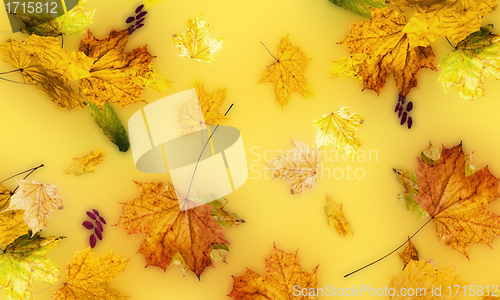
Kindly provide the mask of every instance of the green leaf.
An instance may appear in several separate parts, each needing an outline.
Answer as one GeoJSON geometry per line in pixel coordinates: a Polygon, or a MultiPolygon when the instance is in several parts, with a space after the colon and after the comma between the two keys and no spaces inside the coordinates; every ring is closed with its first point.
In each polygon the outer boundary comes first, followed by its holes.
{"type": "Polygon", "coordinates": [[[112,142],[118,146],[120,151],[127,152],[130,146],[128,136],[126,131],[120,120],[111,106],[108,101],[104,104],[102,110],[98,108],[95,104],[89,101],[87,105],[94,120],[104,133],[112,142]]]}
{"type": "Polygon", "coordinates": [[[371,18],[371,7],[376,8],[386,8],[385,1],[381,0],[328,0],[332,3],[356,14],[364,17],[371,18]]]}
{"type": "Polygon", "coordinates": [[[430,215],[413,199],[418,193],[418,185],[416,175],[413,173],[409,172],[399,169],[393,169],[393,172],[398,175],[397,179],[405,188],[405,192],[398,195],[398,199],[404,204],[407,210],[415,212],[418,216],[418,218],[428,217],[430,215]]]}

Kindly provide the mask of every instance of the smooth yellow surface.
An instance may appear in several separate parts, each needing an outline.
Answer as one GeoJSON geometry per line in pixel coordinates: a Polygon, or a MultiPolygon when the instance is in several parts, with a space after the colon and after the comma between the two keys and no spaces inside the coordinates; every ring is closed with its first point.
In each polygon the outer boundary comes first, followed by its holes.
{"type": "MultiPolygon", "coordinates": [[[[394,110],[397,100],[397,90],[391,76],[379,97],[372,91],[362,91],[362,84],[351,78],[330,79],[331,62],[349,54],[345,47],[337,45],[349,31],[349,23],[367,20],[335,6],[327,0],[301,0],[245,1],[223,0],[175,1],[166,0],[150,7],[144,26],[130,37],[128,50],[147,44],[157,71],[172,82],[172,87],[161,94],[147,90],[144,94],[149,103],[168,95],[192,88],[193,78],[203,82],[208,92],[227,86],[227,98],[220,112],[234,104],[224,125],[233,126],[241,131],[249,165],[249,178],[243,186],[228,196],[227,210],[239,214],[247,223],[224,230],[230,243],[227,264],[216,263],[214,268],[207,268],[199,281],[191,271],[184,278],[178,266],[170,266],[166,272],[157,267],[145,267],[144,257],[137,253],[144,235],[126,235],[125,231],[109,225],[116,223],[121,212],[118,202],[132,200],[140,195],[134,181],[166,181],[170,176],[163,174],[146,174],[135,169],[131,152],[121,153],[102,133],[86,110],[62,111],[35,87],[0,81],[0,120],[2,143],[0,150],[0,180],[41,163],[46,165],[28,178],[58,187],[65,201],[63,210],[54,212],[42,234],[68,236],[47,254],[60,268],[64,278],[66,262],[88,246],[88,232],[81,224],[87,218],[85,211],[92,208],[98,209],[108,222],[104,229],[104,240],[95,247],[96,258],[112,250],[114,254],[131,259],[124,272],[114,279],[112,285],[133,299],[228,300],[234,277],[243,275],[247,267],[265,276],[265,259],[271,252],[273,245],[289,253],[297,249],[302,267],[307,271],[319,264],[318,277],[319,286],[333,285],[344,288],[363,285],[379,288],[389,286],[392,276],[399,275],[403,265],[396,254],[348,278],[344,275],[390,252],[425,223],[398,201],[397,195],[404,190],[391,168],[399,168],[415,172],[417,168],[416,156],[430,143],[451,147],[462,141],[466,154],[474,151],[474,163],[479,169],[488,165],[493,175],[500,177],[500,122],[500,81],[490,79],[486,81],[486,95],[479,103],[463,102],[454,88],[446,95],[435,71],[424,69],[419,74],[419,88],[411,91],[408,98],[414,102],[412,130],[400,125],[394,110]],[[290,138],[314,146],[316,132],[311,121],[344,106],[360,114],[365,121],[358,131],[362,145],[358,151],[359,161],[337,159],[331,151],[314,189],[299,196],[290,195],[288,183],[270,179],[270,171],[264,172],[264,164],[290,148],[290,138]],[[264,70],[274,60],[260,43],[264,43],[275,56],[278,43],[288,34],[292,44],[301,48],[313,60],[304,74],[317,97],[305,99],[295,92],[283,111],[276,102],[272,83],[256,84],[264,70]],[[213,55],[214,63],[208,64],[177,56],[171,35],[184,32],[188,21],[201,14],[210,26],[212,36],[225,38],[221,49],[213,55]],[[323,211],[325,193],[343,203],[343,209],[355,236],[341,237],[328,226],[323,211]],[[78,177],[62,174],[73,158],[82,156],[102,145],[106,157],[93,173],[78,177]],[[359,180],[354,177],[356,168],[364,169],[364,178],[359,180]]],[[[475,244],[470,247],[470,260],[438,241],[431,223],[412,240],[422,258],[433,258],[439,269],[458,267],[459,274],[476,285],[500,285],[500,239],[494,240],[493,249],[475,244]]],[[[125,28],[125,21],[141,2],[120,0],[89,0],[86,9],[96,8],[94,23],[90,27],[97,38],[103,38],[112,30],[125,28]]],[[[113,106],[124,123],[145,104],[140,102],[125,109],[113,106]]],[[[433,45],[438,61],[453,49],[440,38],[433,45]]],[[[64,37],[64,49],[75,51],[83,35],[64,37]]],[[[500,11],[487,16],[483,24],[495,23],[500,28],[500,11]]],[[[57,287],[37,294],[35,299],[48,300],[57,287]]],[[[9,38],[26,39],[25,34],[0,35],[0,43],[9,38]]],[[[488,209],[500,215],[500,199],[488,209]]],[[[13,70],[10,65],[0,62],[0,72],[13,70]]],[[[21,81],[19,73],[0,76],[21,81]]],[[[39,291],[50,286],[37,282],[34,290],[39,291]]],[[[11,180],[2,184],[12,190],[16,183],[11,180]]],[[[6,299],[5,291],[0,291],[0,299],[6,299]]],[[[480,299],[474,296],[460,299],[480,299]]]]}

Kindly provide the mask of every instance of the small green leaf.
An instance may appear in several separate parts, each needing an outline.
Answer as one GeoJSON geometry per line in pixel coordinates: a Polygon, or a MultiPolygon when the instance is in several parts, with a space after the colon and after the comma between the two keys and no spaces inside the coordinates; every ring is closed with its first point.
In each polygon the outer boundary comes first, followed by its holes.
{"type": "Polygon", "coordinates": [[[328,0],[332,3],[356,14],[364,17],[371,18],[371,7],[376,8],[386,8],[385,1],[381,0],[328,0]]]}
{"type": "Polygon", "coordinates": [[[95,104],[89,101],[87,106],[89,109],[92,116],[97,124],[102,130],[105,135],[115,144],[119,147],[119,150],[123,152],[127,152],[130,146],[128,136],[126,131],[120,120],[111,106],[108,101],[104,104],[102,110],[98,108],[95,104]]]}

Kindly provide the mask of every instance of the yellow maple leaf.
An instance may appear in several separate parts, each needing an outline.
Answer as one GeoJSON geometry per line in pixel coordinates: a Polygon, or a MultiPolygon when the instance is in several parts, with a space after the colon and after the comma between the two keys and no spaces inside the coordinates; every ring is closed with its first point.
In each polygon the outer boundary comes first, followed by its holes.
{"type": "Polygon", "coordinates": [[[76,177],[87,173],[91,173],[95,171],[96,165],[100,163],[104,159],[105,155],[103,153],[103,148],[101,145],[100,147],[86,155],[82,157],[78,158],[74,158],[72,163],[64,172],[64,174],[69,174],[73,173],[76,177]]]}
{"type": "Polygon", "coordinates": [[[24,80],[33,84],[42,92],[48,94],[51,100],[57,104],[59,108],[66,108],[67,110],[84,108],[84,104],[80,94],[73,89],[70,85],[71,81],[89,76],[89,71],[94,59],[87,57],[83,52],[68,52],[61,48],[59,39],[55,37],[43,37],[31,35],[27,40],[19,41],[10,39],[4,42],[0,47],[0,52],[3,56],[3,60],[18,69],[23,76],[24,80]]]}
{"type": "Polygon", "coordinates": [[[208,23],[203,20],[202,15],[201,15],[192,20],[188,20],[188,26],[185,32],[180,34],[173,34],[173,43],[177,49],[177,54],[182,57],[191,58],[197,61],[210,63],[215,61],[212,58],[212,54],[219,50],[221,47],[223,38],[213,38],[208,36],[210,31],[208,23]]]}
{"type": "Polygon", "coordinates": [[[327,218],[327,222],[330,227],[335,228],[340,235],[345,236],[349,234],[353,235],[353,231],[350,226],[345,217],[342,208],[342,204],[337,203],[328,195],[326,195],[326,200],[327,204],[324,208],[325,213],[327,218]]]}
{"type": "Polygon", "coordinates": [[[465,285],[470,283],[460,276],[457,271],[457,268],[452,268],[438,271],[433,264],[428,261],[422,260],[419,261],[411,260],[404,269],[401,275],[392,278],[390,286],[395,292],[391,299],[394,300],[405,299],[440,300],[456,299],[454,295],[449,293],[444,288],[455,285],[465,285]],[[410,291],[415,295],[403,295],[399,293],[402,289],[406,289],[403,291],[410,291]],[[443,289],[440,294],[436,293],[435,289],[441,286],[443,289]]]}
{"type": "Polygon", "coordinates": [[[147,50],[147,46],[143,46],[135,49],[129,52],[125,52],[125,48],[128,41],[129,33],[127,29],[118,32],[112,30],[107,37],[100,40],[96,39],[89,29],[86,35],[81,41],[79,49],[88,56],[96,59],[90,70],[90,76],[85,78],[80,81],[80,88],[87,97],[101,109],[106,101],[112,102],[124,108],[131,104],[139,102],[145,102],[142,95],[142,86],[136,84],[145,76],[150,72],[149,66],[153,57],[147,50]]]}
{"type": "Polygon", "coordinates": [[[398,253],[398,254],[404,265],[403,269],[407,266],[409,262],[413,260],[418,261],[419,259],[418,252],[417,250],[411,241],[411,240],[408,239],[408,243],[406,248],[401,252],[398,253]]]}
{"type": "Polygon", "coordinates": [[[171,82],[166,79],[159,74],[155,69],[153,63],[150,63],[148,67],[149,71],[145,74],[140,77],[136,77],[136,84],[158,92],[160,92],[171,87],[171,82]]]}
{"type": "Polygon", "coordinates": [[[110,252],[99,258],[95,258],[92,248],[88,247],[87,249],[76,253],[72,261],[67,263],[67,278],[63,287],[55,292],[50,299],[55,300],[69,300],[92,299],[99,299],[122,300],[129,299],[129,297],[110,286],[111,280],[118,275],[123,272],[126,265],[130,259],[125,259],[110,252]]]}
{"type": "Polygon", "coordinates": [[[482,18],[487,14],[496,9],[497,4],[497,0],[469,0],[465,1],[459,0],[449,0],[445,1],[437,0],[420,1],[416,0],[390,0],[391,3],[401,8],[415,8],[415,14],[410,20],[404,29],[408,35],[411,47],[420,46],[427,46],[438,37],[449,37],[453,43],[457,43],[463,39],[471,33],[479,30],[482,18]]]}
{"type": "Polygon", "coordinates": [[[290,185],[290,190],[291,194],[298,195],[303,193],[307,189],[311,190],[315,185],[318,172],[320,156],[320,150],[312,150],[305,144],[301,142],[296,142],[291,139],[292,149],[286,153],[288,154],[275,157],[273,161],[266,165],[271,171],[272,178],[286,180],[290,185]]]}
{"type": "Polygon", "coordinates": [[[278,54],[275,62],[267,66],[258,83],[272,82],[275,86],[275,90],[276,100],[282,109],[288,104],[291,92],[295,91],[300,93],[305,98],[315,96],[310,85],[305,81],[304,72],[309,65],[311,58],[307,57],[300,49],[300,47],[291,46],[288,35],[284,38],[283,38],[278,46],[278,54]]]}
{"type": "Polygon", "coordinates": [[[393,75],[400,94],[406,96],[412,87],[417,87],[417,74],[421,68],[428,68],[437,71],[435,64],[435,55],[430,46],[424,47],[410,47],[407,34],[403,30],[407,22],[404,13],[387,9],[373,9],[372,10],[372,20],[351,24],[351,31],[341,44],[349,48],[350,52],[356,55],[351,59],[335,61],[330,74],[337,76],[347,76],[363,79],[364,89],[372,89],[379,94],[384,86],[389,75],[393,75]],[[366,56],[359,56],[355,54],[363,54],[366,56]]]}
{"type": "Polygon", "coordinates": [[[19,237],[28,233],[29,229],[23,220],[24,210],[12,210],[10,211],[6,211],[0,212],[0,249],[4,249],[11,243],[19,237]]]}
{"type": "Polygon", "coordinates": [[[54,185],[43,184],[30,180],[18,180],[19,190],[11,197],[11,201],[7,210],[11,210],[24,209],[24,221],[32,231],[32,235],[47,226],[48,219],[51,212],[57,209],[63,209],[63,199],[56,193],[60,190],[54,185]]]}
{"type": "Polygon", "coordinates": [[[11,193],[10,191],[5,188],[0,184],[0,211],[2,211],[8,207],[10,203],[11,193]]]}
{"type": "Polygon", "coordinates": [[[316,143],[321,151],[331,144],[334,144],[339,151],[346,154],[356,155],[358,149],[361,144],[357,136],[357,130],[364,121],[358,113],[350,113],[348,107],[343,107],[330,114],[326,114],[319,118],[313,121],[311,125],[315,126],[318,130],[316,138],[316,143]]]}

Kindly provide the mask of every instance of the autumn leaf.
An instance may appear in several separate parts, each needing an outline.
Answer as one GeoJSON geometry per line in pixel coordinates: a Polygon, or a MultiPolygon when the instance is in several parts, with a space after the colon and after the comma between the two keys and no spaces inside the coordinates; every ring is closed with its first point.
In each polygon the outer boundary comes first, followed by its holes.
{"type": "Polygon", "coordinates": [[[287,253],[278,249],[274,246],[270,255],[266,260],[267,277],[262,276],[255,272],[247,268],[246,272],[243,276],[234,277],[233,289],[228,296],[236,300],[251,299],[310,299],[315,298],[307,296],[296,297],[294,293],[294,286],[298,286],[302,289],[317,289],[317,270],[318,266],[311,271],[304,272],[300,265],[297,252],[293,253],[287,253]]]}
{"type": "Polygon", "coordinates": [[[5,188],[0,184],[0,211],[2,211],[6,209],[9,205],[10,204],[11,192],[5,188]]]}
{"type": "Polygon", "coordinates": [[[407,266],[409,262],[413,260],[418,261],[419,259],[418,252],[414,245],[413,244],[409,238],[407,246],[402,252],[398,253],[398,254],[404,265],[403,269],[407,266]]]}
{"type": "Polygon", "coordinates": [[[351,113],[347,107],[343,107],[332,113],[323,115],[322,117],[313,121],[311,125],[315,126],[318,130],[316,139],[316,143],[321,151],[331,144],[334,144],[341,153],[356,155],[358,149],[361,144],[357,136],[357,131],[359,127],[364,121],[358,113],[351,113]]]}
{"type": "Polygon", "coordinates": [[[192,20],[188,20],[188,26],[185,32],[180,34],[173,34],[173,43],[177,50],[177,54],[182,57],[191,58],[197,61],[210,63],[214,62],[212,55],[221,48],[223,38],[215,38],[209,37],[210,30],[208,24],[203,19],[201,15],[192,20]]]}
{"type": "Polygon", "coordinates": [[[76,253],[72,261],[67,263],[67,279],[62,288],[58,290],[52,295],[51,299],[56,300],[102,299],[123,300],[130,298],[109,285],[111,280],[118,275],[123,272],[125,267],[129,260],[113,254],[111,251],[99,258],[95,258],[93,250],[89,247],[86,249],[76,253]]]}
{"type": "Polygon", "coordinates": [[[229,119],[218,111],[226,98],[226,92],[227,88],[219,89],[210,94],[207,93],[204,88],[204,83],[198,81],[194,78],[194,87],[196,91],[198,98],[199,103],[202,111],[205,123],[207,125],[213,126],[218,125],[222,122],[229,119]]]}
{"type": "Polygon", "coordinates": [[[135,83],[140,86],[148,88],[148,89],[160,92],[166,89],[170,88],[171,82],[166,79],[156,72],[153,63],[150,63],[148,67],[149,71],[140,77],[137,77],[135,83]]]}
{"type": "Polygon", "coordinates": [[[456,85],[459,93],[463,100],[479,101],[485,94],[485,77],[489,76],[496,79],[500,79],[500,35],[491,33],[493,26],[489,25],[480,30],[471,34],[457,44],[456,49],[444,57],[439,66],[442,70],[438,80],[442,82],[445,91],[448,91],[452,86],[456,85]]]}
{"type": "Polygon", "coordinates": [[[47,259],[45,255],[51,249],[65,237],[42,237],[37,233],[34,237],[30,238],[28,233],[18,238],[10,244],[2,251],[0,251],[0,287],[6,290],[9,299],[27,299],[33,295],[33,282],[36,280],[51,284],[55,283],[59,277],[59,270],[56,264],[47,259]]]}
{"type": "Polygon", "coordinates": [[[404,97],[408,94],[411,88],[417,86],[417,74],[421,68],[428,68],[437,71],[435,64],[435,55],[430,46],[425,47],[410,47],[407,34],[403,30],[407,22],[404,13],[387,9],[381,9],[373,8],[372,13],[372,20],[351,24],[351,31],[341,43],[348,48],[353,55],[351,60],[345,58],[335,62],[330,72],[331,76],[350,76],[363,79],[364,89],[372,89],[379,95],[390,73],[394,76],[399,91],[404,97]],[[365,57],[356,54],[365,54],[365,57]]]}
{"type": "Polygon", "coordinates": [[[469,0],[467,1],[453,0],[442,1],[438,0],[422,1],[410,0],[390,0],[391,3],[401,8],[415,8],[415,14],[409,21],[404,30],[408,35],[411,47],[420,46],[427,46],[438,37],[449,37],[453,43],[457,43],[473,32],[478,31],[483,17],[487,14],[495,10],[497,5],[497,0],[469,0]]]}
{"type": "Polygon", "coordinates": [[[422,158],[418,158],[418,170],[416,174],[416,181],[418,185],[418,191],[414,199],[432,218],[435,223],[435,228],[438,239],[468,257],[468,250],[469,244],[474,243],[490,246],[494,238],[500,235],[500,216],[486,210],[486,206],[500,197],[497,191],[499,180],[490,173],[487,167],[478,170],[473,166],[466,167],[472,164],[472,157],[464,155],[461,144],[450,149],[444,147],[438,159],[434,164],[426,162],[422,158]]]}
{"type": "Polygon", "coordinates": [[[304,72],[309,65],[311,59],[302,52],[299,47],[292,46],[287,35],[285,38],[283,38],[278,46],[278,54],[275,62],[267,66],[258,83],[272,82],[275,86],[275,90],[276,100],[282,109],[288,104],[291,92],[295,91],[300,93],[305,98],[315,96],[310,85],[305,81],[304,72]]]}
{"type": "Polygon", "coordinates": [[[182,264],[177,257],[177,265],[185,264],[199,277],[207,266],[213,266],[210,254],[210,247],[214,244],[229,244],[223,233],[223,229],[217,222],[211,214],[213,207],[207,204],[195,206],[191,200],[183,199],[180,204],[172,183],[136,183],[140,190],[141,196],[128,202],[121,203],[123,211],[116,225],[126,230],[129,234],[145,232],[146,236],[139,250],[146,258],[147,266],[153,265],[158,266],[165,270],[173,261],[174,255],[178,252],[182,258],[182,264]],[[181,205],[188,209],[181,210],[181,205]]]}
{"type": "Polygon", "coordinates": [[[109,140],[118,146],[119,150],[123,152],[127,152],[130,147],[129,139],[126,131],[120,120],[111,105],[107,101],[103,105],[101,110],[93,102],[89,101],[87,105],[88,108],[97,125],[98,125],[109,140]]]}
{"type": "MultiPolygon", "coordinates": [[[[225,211],[224,207],[229,201],[225,198],[221,198],[207,203],[209,205],[213,207],[211,214],[213,217],[222,228],[227,228],[236,226],[246,222],[235,214],[225,211]]],[[[202,202],[205,203],[207,202],[202,202]]]]}
{"type": "Polygon", "coordinates": [[[103,161],[105,156],[102,152],[104,151],[102,146],[84,156],[79,158],[73,158],[72,164],[65,170],[64,174],[69,174],[73,173],[76,177],[87,173],[92,173],[96,170],[96,165],[103,161]]]}
{"type": "Polygon", "coordinates": [[[433,264],[425,260],[415,261],[417,260],[411,260],[399,276],[394,276],[391,281],[390,288],[396,291],[395,295],[391,297],[392,300],[401,299],[410,299],[440,300],[455,299],[455,295],[442,291],[441,295],[438,295],[431,290],[440,286],[444,288],[444,287],[456,285],[464,286],[470,283],[466,280],[458,275],[457,268],[453,268],[442,270],[437,270],[433,264]],[[415,295],[411,297],[399,295],[401,289],[411,290],[415,292],[415,295]]]}
{"type": "Polygon", "coordinates": [[[129,52],[125,52],[125,48],[129,37],[128,29],[117,32],[112,30],[106,38],[99,40],[88,30],[86,36],[81,40],[79,49],[89,57],[94,58],[95,61],[90,70],[90,76],[80,81],[80,88],[87,97],[101,109],[106,101],[114,103],[124,108],[131,104],[139,102],[145,102],[142,95],[142,86],[137,85],[138,81],[150,72],[149,66],[153,57],[147,50],[147,46],[143,46],[135,49],[129,52]]]}
{"type": "Polygon", "coordinates": [[[21,29],[22,32],[28,34],[35,34],[39,36],[50,36],[55,37],[63,35],[74,35],[82,33],[93,21],[94,10],[83,10],[86,0],[79,0],[77,4],[68,11],[64,0],[59,1],[61,2],[40,1],[43,7],[48,4],[52,12],[53,5],[50,3],[57,3],[62,5],[61,9],[63,10],[59,16],[55,18],[52,17],[52,13],[47,13],[46,8],[42,9],[42,13],[28,13],[28,11],[19,10],[15,16],[18,19],[27,25],[21,29]]]}
{"type": "Polygon", "coordinates": [[[372,17],[370,9],[371,7],[378,8],[382,8],[386,7],[384,0],[328,0],[331,2],[341,7],[358,15],[368,18],[372,17]]]}
{"type": "Polygon", "coordinates": [[[430,215],[415,201],[414,197],[418,194],[418,186],[417,179],[415,174],[404,170],[398,169],[393,169],[393,172],[397,174],[398,182],[402,184],[406,192],[398,194],[398,199],[406,206],[407,210],[415,212],[418,216],[418,218],[428,217],[430,215]]]}
{"type": "Polygon", "coordinates": [[[282,155],[275,157],[271,163],[266,165],[271,171],[272,179],[281,179],[286,181],[290,184],[291,194],[298,195],[303,193],[307,189],[311,190],[315,185],[318,172],[320,156],[320,150],[311,150],[308,146],[303,143],[294,141],[291,138],[292,148],[286,155],[282,155]]]}
{"type": "Polygon", "coordinates": [[[89,76],[89,72],[94,59],[87,57],[84,53],[78,52],[67,52],[61,48],[59,39],[54,37],[40,37],[32,34],[29,38],[23,41],[18,41],[10,39],[4,42],[0,47],[0,52],[3,56],[3,60],[18,69],[23,76],[24,80],[33,84],[42,92],[48,94],[51,100],[55,102],[59,108],[66,108],[67,110],[84,108],[84,104],[80,94],[75,91],[70,85],[71,81],[89,76]]]}
{"type": "Polygon", "coordinates": [[[24,221],[33,232],[33,234],[37,232],[41,229],[47,226],[48,219],[51,212],[57,209],[63,209],[63,199],[56,193],[60,190],[54,185],[43,184],[30,180],[18,180],[19,190],[11,197],[11,201],[7,210],[11,210],[24,209],[24,221]]]}
{"type": "Polygon", "coordinates": [[[330,227],[335,228],[340,235],[345,237],[348,233],[349,234],[353,235],[353,231],[350,226],[345,217],[342,208],[342,204],[337,203],[328,195],[326,195],[326,200],[327,204],[324,208],[325,213],[327,218],[327,222],[330,227]]]}

